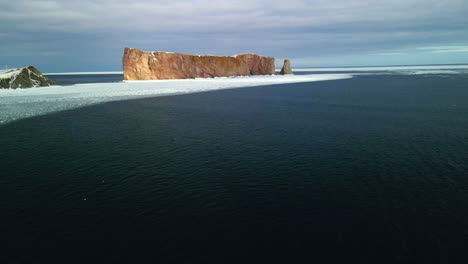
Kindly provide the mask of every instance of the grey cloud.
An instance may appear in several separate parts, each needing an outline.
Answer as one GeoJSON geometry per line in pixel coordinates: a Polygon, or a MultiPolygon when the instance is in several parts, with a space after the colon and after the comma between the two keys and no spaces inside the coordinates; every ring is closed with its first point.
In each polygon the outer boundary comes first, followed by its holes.
{"type": "Polygon", "coordinates": [[[436,47],[422,47],[417,49],[421,50],[428,51],[432,53],[464,53],[468,52],[468,46],[438,46],[436,47]]]}
{"type": "Polygon", "coordinates": [[[20,0],[6,3],[0,14],[0,21],[11,23],[18,27],[33,30],[51,30],[73,32],[81,32],[89,30],[110,30],[155,32],[193,30],[202,32],[219,31],[230,31],[304,27],[314,28],[323,26],[344,25],[355,27],[377,26],[394,27],[402,25],[416,25],[423,26],[433,22],[455,24],[468,22],[468,6],[465,0],[448,0],[444,1],[436,0],[399,0],[387,1],[369,0],[365,1],[351,0],[346,1],[342,0],[329,1],[321,0],[310,1],[292,0],[286,2],[273,0],[267,1],[215,1],[210,0],[182,1],[151,1],[147,0],[137,1],[84,0],[78,1],[40,1],[20,0]]]}
{"type": "MultiPolygon", "coordinates": [[[[468,1],[464,0],[292,0],[229,1],[195,0],[169,1],[75,0],[47,1],[21,0],[12,1],[0,0],[4,2],[0,11],[0,38],[3,42],[0,48],[0,60],[24,54],[63,54],[54,56],[58,63],[62,63],[58,57],[63,56],[63,63],[70,61],[71,53],[79,54],[83,64],[100,56],[116,69],[120,67],[119,55],[124,45],[151,50],[156,49],[195,53],[232,54],[243,52],[255,52],[281,57],[298,58],[336,56],[343,56],[343,65],[346,57],[390,53],[423,52],[428,53],[443,52],[439,50],[417,50],[421,47],[463,46],[468,43],[468,1]]],[[[390,56],[376,55],[381,58],[390,56]]]]}

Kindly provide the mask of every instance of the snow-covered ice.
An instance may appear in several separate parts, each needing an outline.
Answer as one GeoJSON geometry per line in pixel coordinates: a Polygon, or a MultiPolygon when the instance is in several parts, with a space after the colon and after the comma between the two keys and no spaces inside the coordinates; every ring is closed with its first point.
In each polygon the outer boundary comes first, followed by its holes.
{"type": "Polygon", "coordinates": [[[12,121],[24,118],[70,109],[101,103],[120,100],[181,94],[210,91],[222,89],[227,89],[265,85],[332,80],[350,78],[353,76],[346,74],[319,74],[315,75],[262,76],[237,77],[202,79],[168,80],[142,81],[129,81],[113,83],[80,84],[68,86],[58,86],[42,87],[27,89],[0,89],[0,124],[5,124],[12,121]]]}

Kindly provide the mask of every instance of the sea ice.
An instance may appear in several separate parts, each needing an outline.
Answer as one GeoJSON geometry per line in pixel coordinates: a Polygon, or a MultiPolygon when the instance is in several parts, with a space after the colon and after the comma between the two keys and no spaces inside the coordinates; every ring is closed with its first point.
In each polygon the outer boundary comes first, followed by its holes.
{"type": "Polygon", "coordinates": [[[263,76],[198,79],[170,80],[138,81],[127,81],[116,83],[108,83],[80,84],[68,86],[58,86],[42,87],[27,89],[0,89],[0,124],[5,124],[16,120],[53,112],[76,108],[100,103],[137,98],[162,96],[218,90],[265,85],[332,80],[350,78],[353,76],[346,74],[318,74],[314,75],[263,76]]]}

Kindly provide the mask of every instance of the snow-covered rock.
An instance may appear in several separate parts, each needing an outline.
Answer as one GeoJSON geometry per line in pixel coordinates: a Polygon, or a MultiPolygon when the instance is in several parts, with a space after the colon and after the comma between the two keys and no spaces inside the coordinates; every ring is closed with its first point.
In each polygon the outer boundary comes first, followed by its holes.
{"type": "Polygon", "coordinates": [[[28,67],[4,70],[0,70],[0,88],[9,88],[13,89],[20,88],[28,88],[35,87],[48,86],[55,85],[55,83],[46,77],[38,70],[32,66],[28,66],[28,67]]]}

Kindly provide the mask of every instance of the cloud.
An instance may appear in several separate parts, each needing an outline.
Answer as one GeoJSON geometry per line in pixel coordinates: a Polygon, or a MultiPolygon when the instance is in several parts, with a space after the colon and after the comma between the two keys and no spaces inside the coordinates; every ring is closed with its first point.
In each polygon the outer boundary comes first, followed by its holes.
{"type": "Polygon", "coordinates": [[[386,56],[401,55],[406,53],[394,52],[390,52],[388,53],[375,53],[375,55],[386,56]]]}
{"type": "Polygon", "coordinates": [[[434,0],[395,0],[391,1],[365,0],[317,0],[313,1],[297,0],[290,0],[285,3],[283,0],[258,0],[218,1],[214,5],[212,0],[154,1],[150,0],[130,1],[117,0],[43,1],[19,0],[5,3],[0,12],[0,21],[28,30],[46,30],[74,32],[81,32],[91,30],[107,30],[159,32],[191,30],[195,32],[234,31],[256,30],[261,29],[315,28],[320,27],[331,28],[335,27],[354,28],[381,28],[430,25],[436,22],[448,26],[461,21],[467,22],[468,7],[465,0],[448,0],[444,1],[434,0]]]}
{"type": "MultiPolygon", "coordinates": [[[[359,56],[378,55],[383,62],[394,55],[421,47],[443,47],[468,43],[468,2],[464,0],[290,0],[236,0],[220,0],[215,3],[211,0],[79,0],[22,0],[8,1],[4,0],[0,12],[0,38],[2,42],[0,53],[7,50],[10,58],[15,54],[29,54],[37,52],[59,52],[65,59],[53,63],[77,63],[81,59],[85,63],[105,60],[116,65],[114,69],[120,68],[120,54],[124,45],[149,50],[157,49],[202,54],[229,54],[252,52],[290,59],[307,57],[352,55],[359,56]]],[[[444,49],[418,50],[442,54],[444,49]]],[[[459,52],[464,49],[446,49],[445,54],[459,52]]],[[[42,58],[36,58],[41,64],[42,58]]]]}
{"type": "Polygon", "coordinates": [[[468,53],[468,46],[438,46],[436,47],[422,47],[417,49],[427,51],[429,52],[432,53],[468,53]]]}

